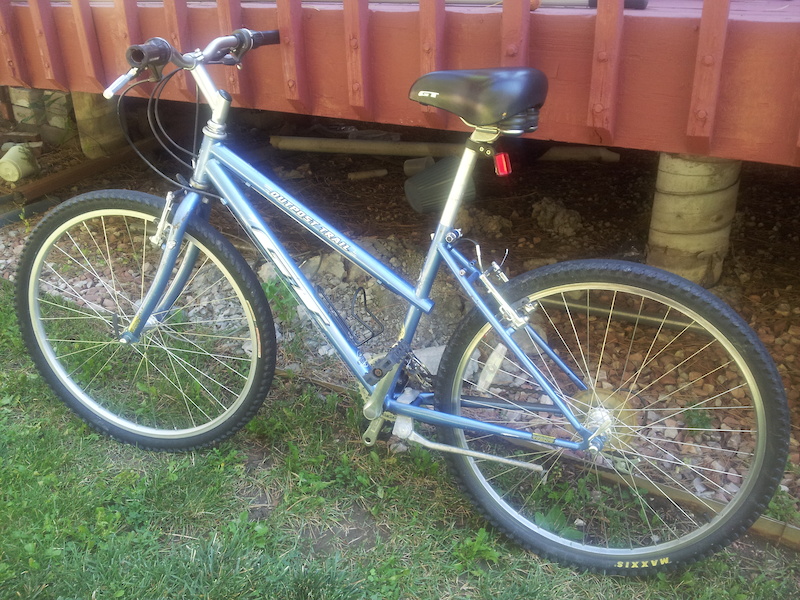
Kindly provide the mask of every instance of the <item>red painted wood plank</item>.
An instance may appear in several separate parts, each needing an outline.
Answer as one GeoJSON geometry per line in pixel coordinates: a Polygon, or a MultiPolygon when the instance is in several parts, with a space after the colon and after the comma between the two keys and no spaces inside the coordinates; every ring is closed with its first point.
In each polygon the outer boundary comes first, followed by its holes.
{"type": "Polygon", "coordinates": [[[50,0],[30,0],[28,5],[30,12],[39,53],[46,80],[52,89],[69,90],[61,54],[50,0]]]}
{"type": "Polygon", "coordinates": [[[523,67],[528,66],[530,23],[531,0],[505,0],[503,4],[501,28],[501,48],[502,52],[501,65],[505,67],[523,67]]]}
{"type": "Polygon", "coordinates": [[[349,103],[356,111],[360,118],[368,118],[370,112],[369,99],[369,64],[368,60],[369,52],[369,9],[368,0],[343,0],[343,9],[348,93],[349,103]]]}
{"type": "MultiPolygon", "coordinates": [[[[242,22],[241,0],[217,0],[217,16],[219,24],[219,35],[227,35],[244,26],[242,22]]],[[[227,68],[224,73],[225,81],[223,87],[233,95],[238,105],[249,106],[251,93],[246,71],[232,68],[227,68]]]]}
{"type": "MultiPolygon", "coordinates": [[[[420,52],[420,75],[439,70],[444,68],[444,44],[446,13],[445,0],[419,0],[419,30],[420,52]]],[[[447,117],[444,112],[431,106],[420,105],[420,109],[424,115],[426,120],[431,127],[444,127],[447,117]]]]}
{"type": "Polygon", "coordinates": [[[445,8],[445,0],[419,0],[419,20],[421,53],[420,54],[420,75],[443,69],[444,57],[444,37],[446,13],[445,8]]]}
{"type": "Polygon", "coordinates": [[[99,92],[105,87],[106,79],[101,57],[99,46],[96,35],[94,21],[90,4],[90,0],[73,0],[72,5],[73,16],[75,23],[78,47],[81,55],[81,62],[84,74],[94,88],[99,92]]]}
{"type": "MultiPolygon", "coordinates": [[[[787,10],[737,12],[737,6],[752,5],[732,0],[711,145],[712,156],[800,166],[800,114],[797,101],[800,40],[800,0],[786,4],[787,10]]],[[[607,96],[614,99],[613,142],[616,146],[668,152],[690,152],[687,122],[695,73],[702,8],[700,0],[652,0],[646,11],[625,11],[615,94],[607,96]]],[[[545,71],[550,79],[550,92],[539,131],[532,137],[584,144],[602,143],[593,121],[588,120],[589,99],[606,98],[590,86],[600,81],[595,52],[597,17],[594,10],[548,9],[530,13],[530,64],[545,71]]],[[[302,21],[311,107],[302,111],[288,101],[280,81],[284,76],[278,48],[248,55],[248,67],[259,109],[304,112],[332,118],[362,118],[350,102],[342,5],[305,5],[302,21]]],[[[423,27],[416,7],[373,3],[369,15],[368,87],[371,110],[368,120],[414,126],[436,126],[421,111],[421,106],[408,100],[406,91],[421,70],[423,27]]],[[[501,65],[502,7],[469,7],[447,4],[444,32],[435,36],[435,68],[469,68],[501,65]]],[[[117,30],[129,31],[113,2],[91,2],[104,67],[109,78],[125,70],[124,49],[128,42],[169,35],[161,2],[139,1],[136,21],[143,36],[121,42],[117,30]]],[[[10,76],[8,42],[10,34],[32,87],[48,87],[27,3],[0,0],[0,11],[6,7],[6,34],[0,33],[0,85],[20,85],[10,76]]],[[[60,40],[74,39],[73,51],[62,53],[71,88],[89,92],[77,41],[72,5],[54,1],[52,10],[60,40]]],[[[185,50],[203,44],[220,32],[217,3],[188,1],[188,16],[192,38],[185,50]]],[[[243,3],[244,26],[277,27],[276,3],[243,3]]],[[[465,129],[457,118],[449,118],[444,125],[453,129],[465,129]]],[[[166,89],[164,98],[183,99],[174,89],[166,89]]],[[[214,77],[221,81],[224,69],[215,69],[214,77]]]]}
{"type": "Polygon", "coordinates": [[[133,44],[143,43],[145,41],[142,37],[139,24],[136,0],[114,0],[114,6],[113,10],[114,14],[112,38],[116,47],[114,53],[114,58],[117,74],[125,73],[130,67],[125,60],[125,56],[124,49],[133,44]]]}
{"type": "Polygon", "coordinates": [[[688,121],[686,133],[695,152],[705,154],[709,152],[713,133],[722,72],[730,6],[730,0],[716,0],[712,2],[704,2],[702,13],[688,121]]]}
{"type": "Polygon", "coordinates": [[[10,79],[15,84],[26,87],[31,85],[23,56],[19,33],[19,28],[15,26],[11,9],[11,0],[0,0],[0,56],[10,79]]]}
{"type": "MultiPolygon", "coordinates": [[[[164,0],[163,11],[168,33],[166,38],[175,48],[184,53],[190,50],[189,45],[190,39],[189,18],[187,4],[186,0],[164,0]]],[[[194,91],[190,88],[187,74],[184,72],[176,75],[177,80],[176,82],[179,93],[185,98],[194,100],[195,96],[194,91]]]]}
{"type": "Polygon", "coordinates": [[[282,66],[284,78],[284,95],[300,111],[309,108],[309,87],[305,59],[305,42],[303,34],[302,3],[295,0],[277,0],[277,8],[278,26],[280,33],[282,66]]]}
{"type": "Polygon", "coordinates": [[[623,0],[603,0],[598,3],[595,25],[595,35],[591,81],[590,85],[588,126],[593,127],[599,138],[597,142],[609,144],[613,143],[615,132],[615,115],[617,107],[618,85],[620,65],[622,59],[621,50],[624,17],[623,12],[624,4],[623,0]]]}

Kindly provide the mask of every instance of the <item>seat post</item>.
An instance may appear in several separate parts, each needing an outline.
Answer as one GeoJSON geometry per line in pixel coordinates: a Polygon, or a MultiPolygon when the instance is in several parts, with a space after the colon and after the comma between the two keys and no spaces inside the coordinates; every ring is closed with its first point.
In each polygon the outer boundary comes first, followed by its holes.
{"type": "Polygon", "coordinates": [[[492,155],[491,144],[499,138],[501,134],[497,128],[488,128],[476,127],[470,137],[463,154],[445,205],[440,220],[440,225],[448,229],[452,228],[465,193],[469,181],[479,156],[484,155],[492,155]],[[481,145],[485,145],[487,152],[481,152],[481,145]]]}
{"type": "MultiPolygon", "coordinates": [[[[433,283],[441,261],[440,248],[447,236],[452,230],[470,177],[481,152],[482,143],[491,156],[492,150],[491,145],[501,134],[498,129],[476,127],[467,143],[436,230],[433,235],[431,245],[420,273],[416,289],[417,296],[421,298],[429,298],[433,283]]],[[[411,306],[402,330],[412,336],[421,313],[419,307],[411,306]]]]}

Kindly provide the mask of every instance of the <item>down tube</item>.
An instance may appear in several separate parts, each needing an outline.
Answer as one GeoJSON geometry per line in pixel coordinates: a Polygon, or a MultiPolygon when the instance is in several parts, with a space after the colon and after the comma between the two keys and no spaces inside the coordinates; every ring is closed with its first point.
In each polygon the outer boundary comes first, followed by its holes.
{"type": "Polygon", "coordinates": [[[249,164],[244,161],[222,144],[215,144],[212,148],[212,153],[217,164],[223,165],[226,170],[245,182],[259,193],[287,216],[314,235],[322,242],[335,251],[340,253],[378,280],[380,284],[428,314],[432,309],[433,303],[429,298],[419,296],[414,287],[323,219],[249,164]]]}
{"type": "Polygon", "coordinates": [[[370,370],[370,365],[358,348],[353,345],[336,325],[329,312],[313,291],[311,284],[277,239],[273,236],[268,226],[253,208],[217,161],[212,160],[207,163],[206,171],[215,186],[227,200],[229,207],[239,221],[250,231],[252,239],[264,256],[269,258],[280,272],[300,303],[306,308],[352,372],[364,387],[371,392],[374,387],[366,382],[365,377],[370,370]]]}

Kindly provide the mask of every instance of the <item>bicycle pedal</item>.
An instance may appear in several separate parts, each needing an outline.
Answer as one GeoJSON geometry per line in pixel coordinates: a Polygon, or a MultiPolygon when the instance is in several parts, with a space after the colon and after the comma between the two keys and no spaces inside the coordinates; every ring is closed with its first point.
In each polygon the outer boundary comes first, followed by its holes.
{"type": "Polygon", "coordinates": [[[377,360],[372,366],[371,372],[364,376],[368,383],[375,384],[408,356],[411,351],[410,345],[406,342],[398,341],[389,351],[385,356],[377,360]]]}

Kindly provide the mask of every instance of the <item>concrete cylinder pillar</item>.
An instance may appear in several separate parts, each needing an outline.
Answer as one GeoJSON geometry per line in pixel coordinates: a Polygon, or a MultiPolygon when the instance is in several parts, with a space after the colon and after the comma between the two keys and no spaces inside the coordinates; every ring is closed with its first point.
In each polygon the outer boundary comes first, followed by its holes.
{"type": "Polygon", "coordinates": [[[82,152],[88,157],[93,158],[108,156],[127,144],[116,113],[116,99],[107,100],[100,94],[81,92],[72,92],[72,99],[82,152]]]}
{"type": "Polygon", "coordinates": [[[704,286],[711,286],[719,280],[724,259],[728,251],[731,225],[735,212],[741,162],[734,160],[662,153],[660,157],[647,250],[647,263],[673,272],[704,286]]]}

